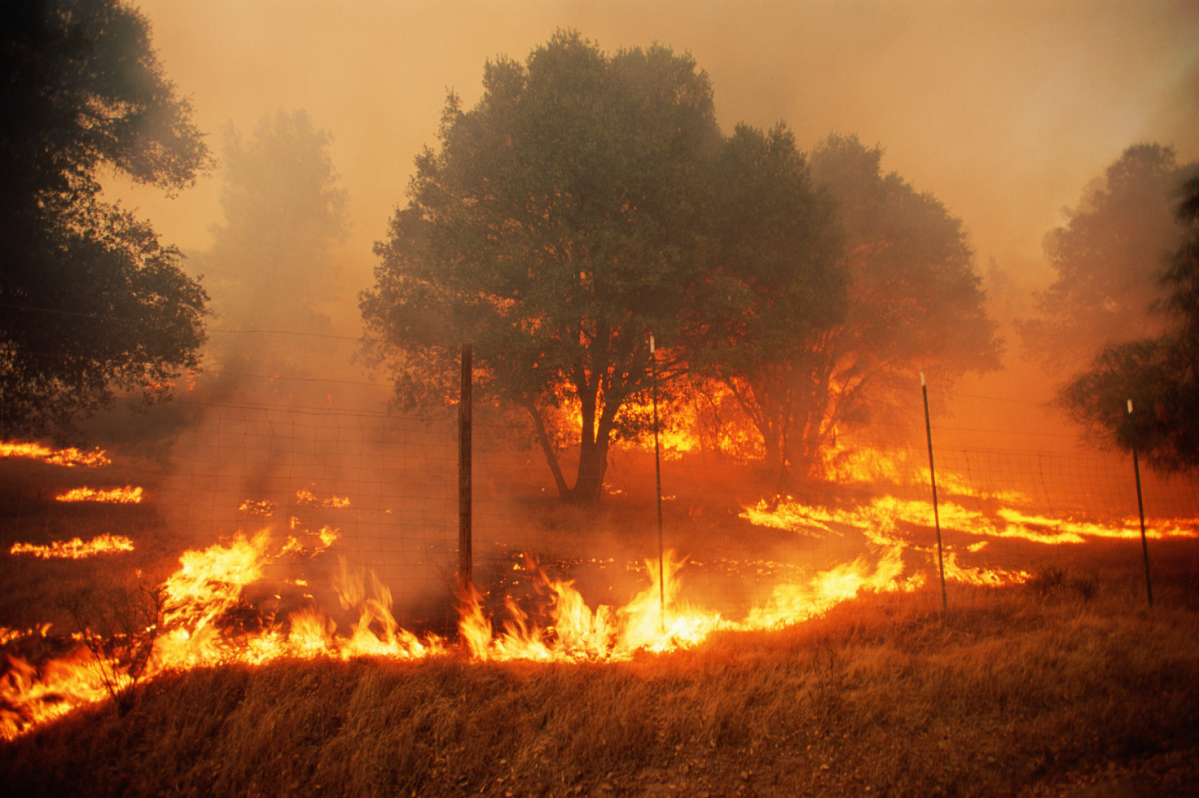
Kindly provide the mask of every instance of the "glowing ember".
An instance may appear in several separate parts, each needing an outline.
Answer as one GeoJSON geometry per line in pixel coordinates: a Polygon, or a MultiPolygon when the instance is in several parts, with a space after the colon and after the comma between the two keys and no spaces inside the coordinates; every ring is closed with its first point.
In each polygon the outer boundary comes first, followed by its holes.
{"type": "Polygon", "coordinates": [[[74,489],[55,497],[56,501],[63,502],[95,502],[129,504],[142,502],[143,488],[127,486],[123,488],[103,489],[99,490],[83,487],[74,489]]]}
{"type": "Polygon", "coordinates": [[[257,501],[249,500],[245,500],[239,507],[239,511],[249,514],[268,517],[272,515],[277,507],[277,503],[266,500],[257,501]]]}
{"type": "Polygon", "coordinates": [[[134,550],[133,542],[126,537],[105,533],[85,542],[79,536],[65,542],[55,541],[47,545],[40,545],[24,543],[14,543],[10,550],[10,554],[30,554],[43,559],[58,558],[79,559],[101,554],[107,554],[134,550]]]}
{"type": "Polygon", "coordinates": [[[0,458],[19,457],[39,460],[48,464],[72,467],[95,467],[107,465],[111,462],[105,455],[104,451],[97,449],[91,452],[83,452],[75,448],[55,449],[34,443],[0,442],[0,458]]]}
{"type": "Polygon", "coordinates": [[[329,508],[344,508],[350,506],[350,499],[336,496],[326,499],[319,498],[311,491],[306,489],[302,489],[296,492],[296,500],[297,504],[302,505],[329,508]]]}

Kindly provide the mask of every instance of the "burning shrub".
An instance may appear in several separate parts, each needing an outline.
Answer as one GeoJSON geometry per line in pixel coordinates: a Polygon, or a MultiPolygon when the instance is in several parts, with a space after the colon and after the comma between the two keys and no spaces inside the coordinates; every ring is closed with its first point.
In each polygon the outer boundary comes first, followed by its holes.
{"type": "Polygon", "coordinates": [[[78,637],[91,656],[96,673],[123,716],[133,707],[135,687],[146,672],[154,651],[154,643],[162,623],[165,595],[162,586],[139,583],[134,586],[79,589],[64,601],[64,607],[78,628],[78,637]]]}

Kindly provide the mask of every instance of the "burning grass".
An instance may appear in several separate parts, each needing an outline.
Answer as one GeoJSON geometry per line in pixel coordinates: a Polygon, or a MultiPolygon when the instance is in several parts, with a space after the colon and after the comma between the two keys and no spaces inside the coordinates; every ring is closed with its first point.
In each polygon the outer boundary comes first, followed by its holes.
{"type": "Polygon", "coordinates": [[[124,536],[105,533],[86,541],[76,537],[68,541],[52,541],[46,545],[23,543],[14,543],[8,552],[14,555],[27,554],[44,559],[58,558],[67,559],[77,559],[104,554],[110,554],[134,550],[133,541],[124,536]]]}
{"type": "Polygon", "coordinates": [[[1065,794],[1085,783],[1121,784],[1133,794],[1188,794],[1199,776],[1199,590],[1193,582],[1164,582],[1157,610],[1145,612],[1134,581],[1100,584],[1089,600],[1070,578],[1049,578],[1018,587],[973,589],[943,615],[932,593],[870,594],[842,604],[823,617],[776,632],[719,632],[698,648],[613,664],[472,662],[459,647],[428,661],[285,659],[264,666],[232,665],[167,676],[141,689],[136,705],[123,717],[108,704],[96,705],[0,747],[0,764],[15,795],[185,794],[340,795],[903,795],[1065,794]]]}
{"type": "Polygon", "coordinates": [[[123,488],[96,489],[85,487],[76,488],[65,492],[55,497],[56,502],[93,502],[123,504],[136,504],[141,502],[143,497],[143,491],[141,487],[127,486],[123,488]]]}
{"type": "Polygon", "coordinates": [[[47,464],[71,467],[96,467],[111,464],[105,452],[98,449],[88,452],[82,451],[76,448],[53,448],[36,443],[12,441],[8,442],[0,442],[0,458],[23,458],[40,461],[47,464]]]}

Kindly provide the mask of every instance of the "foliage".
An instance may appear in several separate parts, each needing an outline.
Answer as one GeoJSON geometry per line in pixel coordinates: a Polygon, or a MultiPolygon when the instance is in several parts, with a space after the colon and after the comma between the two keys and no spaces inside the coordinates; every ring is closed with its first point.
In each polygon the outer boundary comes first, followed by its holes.
{"type": "Polygon", "coordinates": [[[148,402],[167,396],[171,378],[198,365],[197,352],[204,340],[205,292],[181,270],[178,250],[160,244],[151,227],[128,212],[100,200],[99,174],[106,168],[170,192],[188,185],[212,164],[206,146],[191,122],[191,107],[165,77],[150,44],[146,18],[116,0],[35,0],[5,4],[0,12],[0,184],[0,236],[6,244],[0,260],[0,363],[0,434],[36,436],[53,432],[62,439],[76,432],[73,422],[112,402],[115,389],[141,389],[148,402]]]}
{"type": "Polygon", "coordinates": [[[804,435],[805,411],[813,404],[830,331],[845,320],[847,275],[840,261],[842,238],[831,194],[813,189],[803,154],[796,150],[793,134],[782,124],[766,133],[741,124],[723,146],[713,166],[715,258],[697,297],[697,322],[690,335],[689,359],[693,368],[721,380],[762,437],[767,464],[781,467],[793,458],[792,438],[804,435]]]}
{"type": "Polygon", "coordinates": [[[1172,323],[1171,328],[1158,336],[1105,347],[1087,369],[1074,376],[1059,389],[1057,404],[1086,429],[1087,439],[1099,446],[1129,451],[1136,446],[1151,466],[1167,473],[1199,467],[1199,301],[1199,177],[1191,177],[1176,190],[1179,200],[1174,217],[1183,228],[1175,251],[1166,261],[1167,266],[1159,281],[1170,293],[1155,303],[1172,323]],[[1132,399],[1134,413],[1129,416],[1127,401],[1132,399]]]}
{"type": "MultiPolygon", "coordinates": [[[[472,110],[462,111],[456,95],[448,98],[439,135],[441,147],[419,155],[407,207],[396,212],[387,240],[377,245],[376,286],[360,296],[367,329],[367,358],[394,371],[398,402],[406,405],[451,396],[459,343],[471,340],[480,377],[475,396],[504,399],[525,409],[533,423],[561,495],[592,502],[600,496],[610,442],[638,427],[638,417],[621,415],[629,401],[648,400],[650,332],[665,349],[677,343],[683,306],[701,265],[704,159],[719,141],[709,81],[692,60],[661,46],[606,54],[574,33],[560,32],[521,64],[503,57],[486,65],[483,97],[472,110]],[[547,429],[546,414],[565,404],[579,410],[580,458],[576,484],[568,487],[547,429]]],[[[659,368],[668,381],[678,363],[669,357],[659,368]]]]}
{"type": "Polygon", "coordinates": [[[874,423],[919,417],[916,374],[926,372],[942,397],[950,393],[954,382],[967,372],[984,373],[999,369],[1002,341],[995,336],[996,324],[985,315],[984,296],[962,225],[931,193],[917,191],[897,174],[881,172],[882,148],[866,148],[855,136],[831,135],[811,153],[812,180],[829,189],[838,202],[838,217],[846,232],[845,264],[850,276],[847,319],[824,335],[818,357],[810,359],[810,393],[797,412],[794,459],[809,464],[841,434],[874,423]]]}
{"type": "Polygon", "coordinates": [[[1162,257],[1175,247],[1177,232],[1170,215],[1170,193],[1195,165],[1178,166],[1173,148],[1147,143],[1130,146],[1107,169],[1104,176],[1088,185],[1075,209],[1065,209],[1066,224],[1049,232],[1044,239],[1044,252],[1057,277],[1050,287],[1036,296],[1036,307],[1041,317],[1022,321],[1017,326],[1026,349],[1052,373],[1077,370],[1105,345],[1125,343],[1162,333],[1162,319],[1149,311],[1159,292],[1158,280],[1162,257]]]}

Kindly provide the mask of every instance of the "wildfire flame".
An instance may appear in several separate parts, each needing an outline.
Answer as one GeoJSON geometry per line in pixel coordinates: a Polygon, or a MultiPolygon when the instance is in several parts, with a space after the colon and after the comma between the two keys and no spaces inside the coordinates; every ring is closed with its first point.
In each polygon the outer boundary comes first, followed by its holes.
{"type": "Polygon", "coordinates": [[[144,490],[140,487],[127,486],[123,488],[95,489],[84,487],[76,488],[56,496],[55,500],[59,502],[92,502],[130,504],[141,503],[144,490]]]}
{"type": "Polygon", "coordinates": [[[85,542],[79,536],[65,542],[54,541],[47,545],[40,545],[24,543],[14,543],[10,550],[10,554],[31,554],[42,559],[58,558],[79,559],[101,554],[106,554],[134,550],[134,544],[128,537],[105,533],[85,542]]]}
{"type": "MultiPolygon", "coordinates": [[[[682,561],[669,552],[661,570],[666,583],[659,584],[657,560],[644,561],[648,585],[624,607],[588,606],[572,581],[553,578],[532,560],[525,562],[536,587],[550,597],[549,623],[540,625],[510,598],[506,601],[507,615],[498,634],[482,609],[481,595],[470,586],[460,597],[459,633],[469,655],[476,660],[617,661],[630,659],[638,651],[659,652],[694,646],[716,630],[771,629],[811,618],[866,590],[912,590],[923,582],[920,574],[902,578],[901,547],[893,544],[872,568],[864,559],[776,586],[768,604],[752,609],[743,621],[726,620],[718,613],[692,607],[680,599],[682,561]]],[[[338,635],[337,625],[317,607],[306,607],[249,632],[229,622],[230,613],[245,605],[245,589],[261,580],[266,566],[304,550],[292,535],[277,544],[266,530],[250,538],[240,533],[227,542],[183,553],[178,570],[161,586],[165,604],[144,680],[166,671],[230,662],[262,663],[286,657],[347,658],[366,655],[413,659],[442,655],[449,651],[446,641],[432,634],[422,638],[400,627],[393,616],[391,591],[372,573],[352,571],[341,558],[333,581],[343,609],[355,609],[359,616],[346,635],[338,635]]],[[[82,648],[39,668],[10,653],[8,671],[0,682],[0,733],[10,738],[77,707],[107,698],[92,655],[82,648]]],[[[323,547],[335,542],[338,531],[326,527],[314,535],[323,547]]],[[[104,662],[109,669],[121,667],[117,662],[104,662]]]]}
{"type": "MultiPolygon", "coordinates": [[[[1017,538],[1047,545],[1078,544],[1091,538],[1140,539],[1140,519],[1132,517],[1106,523],[1080,521],[1028,514],[1012,508],[999,508],[992,516],[951,502],[938,502],[938,513],[942,527],[966,534],[999,538],[1017,538]]],[[[850,510],[830,509],[805,505],[789,499],[772,506],[766,500],[744,507],[740,516],[754,524],[793,531],[797,534],[812,536],[840,535],[845,528],[876,529],[894,527],[896,520],[931,527],[933,508],[931,501],[905,500],[890,496],[874,498],[869,504],[850,510]]],[[[1199,537],[1199,519],[1171,519],[1149,518],[1146,522],[1146,537],[1154,539],[1199,537]]]]}
{"type": "Polygon", "coordinates": [[[18,457],[39,460],[47,464],[71,467],[95,467],[107,465],[111,463],[102,450],[97,449],[91,452],[83,452],[76,448],[55,449],[36,443],[0,442],[0,458],[18,457]]]}
{"type": "Polygon", "coordinates": [[[300,505],[313,506],[327,508],[344,508],[350,506],[350,499],[347,497],[341,497],[333,496],[327,499],[323,499],[318,497],[311,491],[307,489],[302,489],[296,492],[296,502],[300,505]]]}
{"type": "MultiPolygon", "coordinates": [[[[608,662],[629,660],[640,652],[660,652],[696,646],[716,631],[771,630],[812,619],[865,592],[912,592],[927,584],[942,563],[934,546],[913,540],[916,531],[932,526],[933,508],[931,502],[884,495],[848,509],[809,506],[790,498],[743,507],[742,519],[809,537],[860,536],[866,553],[856,559],[821,570],[758,562],[757,576],[771,590],[738,621],[688,603],[683,597],[685,560],[668,551],[661,564],[652,559],[643,561],[644,588],[623,606],[588,605],[572,580],[554,577],[531,557],[513,567],[527,574],[532,588],[548,600],[543,611],[535,613],[508,596],[500,618],[488,616],[486,597],[467,584],[458,596],[460,650],[476,661],[608,662]]],[[[272,609],[251,603],[251,586],[283,584],[263,578],[269,565],[312,557],[337,543],[338,529],[302,530],[299,517],[289,516],[288,534],[275,537],[267,530],[182,554],[178,570],[162,585],[162,622],[153,629],[153,652],[143,680],[167,671],[231,662],[262,663],[282,658],[372,656],[417,659],[448,654],[451,646],[437,635],[419,636],[401,627],[394,617],[392,592],[373,572],[352,568],[340,557],[331,581],[343,611],[357,614],[346,630],[312,603],[284,614],[278,595],[272,609]]],[[[1080,543],[1094,537],[1123,538],[1139,535],[1138,519],[1106,523],[1050,518],[1007,507],[986,512],[943,501],[938,507],[942,527],[974,537],[973,544],[942,549],[945,579],[961,584],[987,586],[1018,584],[1031,578],[1028,572],[971,566],[962,561],[997,539],[1012,538],[1054,545],[1080,543]]],[[[81,647],[64,657],[36,668],[12,653],[0,686],[0,734],[11,737],[81,705],[107,698],[92,654],[81,647]]],[[[1156,520],[1149,522],[1149,537],[1196,537],[1199,519],[1156,520]]],[[[299,490],[294,494],[297,505],[324,508],[347,508],[350,499],[299,490]]],[[[908,467],[892,461],[858,463],[842,457],[838,469],[908,467]]],[[[274,514],[275,503],[246,500],[239,509],[246,514],[274,514]]],[[[0,645],[14,645],[22,635],[0,629],[0,645]]],[[[306,579],[286,582],[298,594],[306,579]]],[[[1018,493],[1003,496],[1024,507],[1018,493]]]]}
{"type": "Polygon", "coordinates": [[[239,511],[249,514],[268,517],[272,515],[277,507],[277,503],[267,500],[260,500],[258,501],[246,499],[239,507],[239,511]]]}

